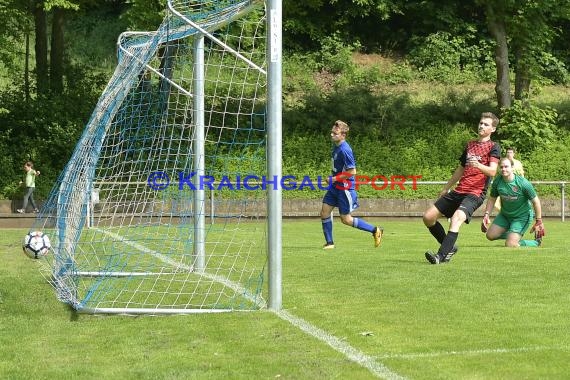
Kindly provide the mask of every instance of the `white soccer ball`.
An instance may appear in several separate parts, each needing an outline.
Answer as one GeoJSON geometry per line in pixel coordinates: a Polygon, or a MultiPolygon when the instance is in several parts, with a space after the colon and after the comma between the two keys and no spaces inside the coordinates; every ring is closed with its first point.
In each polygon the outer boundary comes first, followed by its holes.
{"type": "Polygon", "coordinates": [[[37,259],[47,254],[51,248],[51,244],[50,240],[48,236],[42,232],[38,231],[31,231],[23,238],[23,250],[26,255],[31,258],[37,259]]]}

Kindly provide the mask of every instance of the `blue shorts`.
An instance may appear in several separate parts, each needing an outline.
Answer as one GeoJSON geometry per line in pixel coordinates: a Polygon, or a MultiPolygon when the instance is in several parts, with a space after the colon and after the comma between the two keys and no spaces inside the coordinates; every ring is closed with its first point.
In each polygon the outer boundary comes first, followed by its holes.
{"type": "Polygon", "coordinates": [[[334,207],[338,207],[340,215],[347,215],[352,213],[355,209],[359,207],[357,194],[355,190],[348,190],[340,189],[334,186],[330,186],[332,187],[328,190],[323,199],[323,203],[334,207]]]}

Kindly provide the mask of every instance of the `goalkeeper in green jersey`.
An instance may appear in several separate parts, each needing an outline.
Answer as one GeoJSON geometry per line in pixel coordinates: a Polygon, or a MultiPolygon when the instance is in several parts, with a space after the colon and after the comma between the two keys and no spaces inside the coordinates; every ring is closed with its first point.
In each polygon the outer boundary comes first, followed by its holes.
{"type": "Polygon", "coordinates": [[[489,240],[506,239],[505,246],[510,247],[527,246],[536,247],[541,245],[545,231],[542,221],[541,203],[532,184],[528,180],[514,172],[514,164],[510,158],[502,158],[499,164],[500,175],[494,179],[491,188],[490,197],[487,202],[481,229],[489,240]],[[490,221],[490,214],[498,197],[501,199],[502,208],[491,225],[490,221]],[[535,220],[531,230],[535,235],[534,240],[521,240],[524,234],[530,226],[535,216],[535,220]]]}

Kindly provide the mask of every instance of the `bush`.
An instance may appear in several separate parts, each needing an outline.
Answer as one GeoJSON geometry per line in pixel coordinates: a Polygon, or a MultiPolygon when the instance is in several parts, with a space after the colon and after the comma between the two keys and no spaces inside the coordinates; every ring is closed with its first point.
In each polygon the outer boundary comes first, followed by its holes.
{"type": "Polygon", "coordinates": [[[548,107],[543,108],[529,104],[516,99],[511,107],[502,111],[501,122],[497,133],[505,147],[510,146],[514,147],[520,152],[524,154],[529,153],[535,150],[540,150],[553,143],[557,137],[556,132],[558,129],[556,123],[558,115],[555,109],[548,107]]]}
{"type": "Polygon", "coordinates": [[[447,32],[436,32],[425,37],[412,39],[413,47],[407,57],[410,63],[418,69],[419,73],[423,79],[445,83],[462,83],[493,79],[495,66],[492,54],[493,50],[491,42],[477,39],[476,35],[453,35],[447,32]]]}
{"type": "Polygon", "coordinates": [[[570,135],[567,134],[556,141],[549,144],[540,149],[534,149],[532,153],[521,157],[525,171],[525,176],[532,180],[543,180],[547,181],[570,180],[570,166],[568,163],[568,157],[570,157],[570,135]]]}
{"type": "Polygon", "coordinates": [[[551,54],[546,52],[542,52],[538,60],[541,68],[542,68],[542,75],[553,83],[567,85],[570,79],[570,75],[565,65],[562,61],[551,54]]]}
{"type": "Polygon", "coordinates": [[[354,69],[354,64],[352,60],[352,54],[354,50],[358,50],[359,46],[358,42],[348,46],[340,37],[338,33],[336,33],[331,36],[323,37],[321,44],[321,50],[317,54],[319,61],[322,65],[322,69],[332,73],[338,73],[354,69]]]}

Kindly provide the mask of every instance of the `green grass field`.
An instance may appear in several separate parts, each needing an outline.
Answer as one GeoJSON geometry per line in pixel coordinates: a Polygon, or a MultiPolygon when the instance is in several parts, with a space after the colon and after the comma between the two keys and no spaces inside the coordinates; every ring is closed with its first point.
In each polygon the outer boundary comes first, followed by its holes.
{"type": "Polygon", "coordinates": [[[126,379],[275,379],[365,379],[377,377],[419,379],[567,379],[570,372],[570,271],[569,221],[545,220],[547,234],[543,247],[534,249],[510,249],[502,247],[502,242],[487,242],[479,229],[480,219],[462,227],[459,239],[460,251],[448,265],[430,266],[423,257],[425,250],[438,247],[419,219],[404,221],[375,220],[386,228],[382,248],[373,249],[371,236],[335,222],[335,251],[322,251],[321,224],[318,220],[283,222],[283,313],[265,311],[171,316],[94,316],[75,313],[57,300],[53,291],[39,272],[39,264],[21,254],[20,242],[25,230],[1,230],[0,243],[0,377],[10,379],[126,379]]]}

